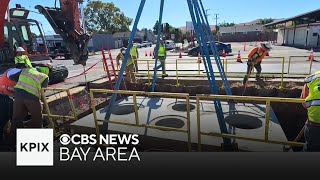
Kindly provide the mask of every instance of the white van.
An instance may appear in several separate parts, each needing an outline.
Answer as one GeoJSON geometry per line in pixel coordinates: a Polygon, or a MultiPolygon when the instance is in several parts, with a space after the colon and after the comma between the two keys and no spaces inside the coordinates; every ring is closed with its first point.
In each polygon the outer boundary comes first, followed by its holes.
{"type": "Polygon", "coordinates": [[[170,40],[166,40],[165,43],[166,50],[171,50],[175,48],[175,44],[174,41],[170,40]]]}

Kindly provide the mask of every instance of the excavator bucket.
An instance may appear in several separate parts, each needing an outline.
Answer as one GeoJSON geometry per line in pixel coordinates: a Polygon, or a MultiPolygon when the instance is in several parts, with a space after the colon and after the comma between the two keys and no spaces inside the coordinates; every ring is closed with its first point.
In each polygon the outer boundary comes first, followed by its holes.
{"type": "Polygon", "coordinates": [[[80,23],[80,16],[78,6],[78,1],[74,0],[73,2],[69,0],[68,3],[61,3],[61,8],[50,8],[39,5],[35,7],[40,13],[44,15],[56,33],[60,35],[63,39],[70,51],[75,64],[82,64],[84,67],[88,58],[88,49],[87,45],[91,37],[81,28],[80,23]]]}

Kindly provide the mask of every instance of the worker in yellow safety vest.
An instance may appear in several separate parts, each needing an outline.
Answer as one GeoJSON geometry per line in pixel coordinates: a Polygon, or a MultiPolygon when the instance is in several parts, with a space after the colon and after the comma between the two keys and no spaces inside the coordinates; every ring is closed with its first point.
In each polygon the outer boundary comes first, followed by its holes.
{"type": "Polygon", "coordinates": [[[135,72],[138,72],[138,61],[139,55],[137,47],[135,44],[133,44],[131,50],[130,48],[130,53],[132,58],[134,62],[135,68],[135,72]]]}
{"type": "Polygon", "coordinates": [[[305,126],[304,132],[305,140],[306,142],[304,147],[304,151],[309,152],[320,152],[320,71],[317,71],[316,73],[309,76],[305,79],[305,84],[301,94],[301,98],[305,99],[304,107],[307,108],[308,118],[308,119],[305,126]]]}
{"type": "MultiPolygon", "coordinates": [[[[161,64],[157,66],[157,69],[162,68],[162,77],[167,77],[168,75],[167,73],[166,75],[165,62],[167,54],[166,53],[166,48],[163,40],[161,37],[160,41],[159,50],[158,48],[158,53],[154,55],[157,56],[159,61],[160,61],[161,64]]],[[[156,51],[156,46],[154,51],[155,53],[156,51]]]]}
{"type": "Polygon", "coordinates": [[[30,128],[42,128],[43,124],[42,110],[41,99],[41,89],[47,87],[49,82],[49,78],[48,75],[38,71],[34,68],[28,67],[25,63],[24,66],[20,63],[21,71],[11,75],[9,79],[17,83],[14,88],[14,97],[13,114],[11,132],[10,131],[11,137],[11,141],[15,141],[15,137],[16,129],[25,127],[30,128]],[[32,114],[31,115],[31,120],[25,126],[23,122],[28,113],[32,114]]]}
{"type": "Polygon", "coordinates": [[[14,60],[16,65],[25,64],[28,66],[26,67],[32,68],[32,65],[27,55],[26,56],[26,52],[24,48],[20,47],[18,47],[16,51],[16,53],[17,53],[15,58],[14,60]]]}
{"type": "MultiPolygon", "coordinates": [[[[128,61],[127,61],[125,70],[126,74],[126,79],[131,83],[137,83],[134,72],[134,61],[131,54],[129,53],[128,61]]],[[[126,49],[121,47],[120,52],[116,58],[117,66],[120,66],[120,61],[123,62],[126,51],[126,49]]]]}

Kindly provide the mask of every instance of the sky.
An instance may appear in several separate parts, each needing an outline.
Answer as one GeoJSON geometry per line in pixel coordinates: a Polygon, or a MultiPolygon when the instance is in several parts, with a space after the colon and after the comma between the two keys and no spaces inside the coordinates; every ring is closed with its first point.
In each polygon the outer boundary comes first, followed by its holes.
{"type": "MultiPolygon", "coordinates": [[[[218,14],[218,24],[223,22],[236,23],[242,23],[252,21],[261,18],[272,18],[277,19],[284,18],[288,18],[293,16],[320,8],[320,7],[315,5],[320,1],[316,0],[270,0],[266,1],[248,0],[202,0],[205,9],[207,10],[209,23],[213,25],[216,23],[215,14],[218,14]]],[[[190,21],[191,19],[186,0],[165,0],[164,12],[163,17],[163,22],[166,22],[175,27],[179,27],[186,26],[186,21],[190,21]]],[[[146,3],[138,25],[138,29],[145,28],[151,29],[159,18],[160,0],[146,0],[146,3]]],[[[101,0],[104,2],[112,2],[127,16],[133,19],[135,19],[141,0],[101,0]]],[[[17,3],[32,11],[38,11],[33,8],[38,4],[43,6],[54,7],[54,0],[11,0],[10,7],[14,7],[17,3]]],[[[39,20],[43,25],[43,27],[46,34],[53,34],[54,32],[45,18],[39,14],[30,12],[29,18],[39,20]]]]}

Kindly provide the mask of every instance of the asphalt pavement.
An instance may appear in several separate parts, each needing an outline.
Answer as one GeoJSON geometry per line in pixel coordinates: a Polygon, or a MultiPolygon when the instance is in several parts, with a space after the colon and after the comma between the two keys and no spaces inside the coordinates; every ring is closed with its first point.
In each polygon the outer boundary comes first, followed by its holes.
{"type": "MultiPolygon", "coordinates": [[[[93,81],[107,76],[107,75],[103,68],[102,57],[101,52],[96,52],[96,54],[90,56],[85,67],[81,65],[75,65],[72,59],[57,58],[53,60],[53,64],[63,64],[68,68],[69,72],[68,79],[64,82],[52,86],[50,87],[68,88],[77,86],[84,83],[86,81],[93,81]],[[87,71],[84,76],[85,69],[87,71]]],[[[287,73],[288,67],[289,56],[308,56],[311,51],[283,46],[273,46],[273,48],[269,54],[269,59],[265,59],[262,66],[263,72],[277,73],[282,71],[282,67],[281,65],[282,61],[280,57],[285,57],[285,63],[284,72],[287,73]]],[[[180,52],[175,52],[167,51],[167,63],[166,68],[171,76],[175,76],[176,62],[178,58],[178,69],[186,71],[204,71],[204,67],[203,63],[198,66],[197,62],[197,57],[190,57],[182,52],[182,58],[179,58],[180,52]]],[[[245,63],[237,63],[235,59],[238,55],[239,50],[241,58],[247,57],[250,51],[256,44],[254,43],[231,43],[232,49],[232,53],[227,55],[228,60],[227,71],[230,72],[244,72],[246,69],[245,60],[242,61],[245,63]]],[[[146,60],[149,60],[149,70],[152,71],[154,66],[154,60],[152,56],[155,44],[153,47],[141,48],[138,49],[139,55],[139,59],[144,60],[144,61],[139,62],[139,70],[145,73],[148,68],[146,60]]],[[[306,61],[306,57],[301,58],[292,58],[290,68],[290,73],[308,73],[309,71],[310,63],[306,61]]],[[[320,69],[320,62],[313,62],[311,71],[314,72],[320,69]]],[[[111,54],[114,61],[120,51],[120,49],[112,49],[111,54]]],[[[315,52],[314,56],[320,56],[320,52],[315,52]]],[[[108,64],[110,71],[112,70],[110,62],[108,60],[108,64]]],[[[107,59],[109,56],[108,52],[105,51],[107,59]]],[[[214,65],[213,65],[215,72],[218,68],[214,65]]],[[[315,59],[320,61],[320,58],[316,57],[315,59]]],[[[222,60],[225,58],[221,57],[219,58],[222,60]]],[[[113,65],[116,65],[115,60],[113,65]]],[[[212,59],[214,61],[213,56],[212,59]]],[[[180,74],[184,72],[179,73],[180,74]]]]}

